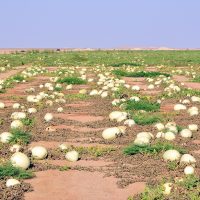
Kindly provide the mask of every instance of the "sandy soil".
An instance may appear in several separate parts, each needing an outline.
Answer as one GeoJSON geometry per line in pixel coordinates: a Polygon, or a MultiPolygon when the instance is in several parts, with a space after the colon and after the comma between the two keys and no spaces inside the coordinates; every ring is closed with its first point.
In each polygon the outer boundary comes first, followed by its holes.
{"type": "MultiPolygon", "coordinates": [[[[32,142],[22,150],[28,154],[28,149],[33,146],[42,145],[48,149],[48,156],[46,160],[39,162],[33,160],[32,170],[36,172],[36,177],[27,181],[15,190],[8,190],[3,187],[3,181],[0,185],[0,191],[2,190],[4,195],[12,196],[7,199],[20,199],[33,200],[38,199],[43,200],[50,199],[88,200],[92,199],[107,200],[113,199],[122,200],[144,191],[145,183],[161,181],[164,176],[174,178],[183,174],[183,168],[179,168],[175,171],[171,171],[166,167],[166,163],[162,161],[162,155],[153,156],[143,155],[125,156],[123,153],[123,148],[131,143],[134,139],[137,133],[145,130],[156,134],[156,129],[152,126],[147,125],[143,126],[138,125],[127,129],[126,135],[113,141],[106,141],[101,137],[102,130],[108,127],[118,126],[118,123],[109,121],[108,114],[115,109],[111,105],[112,98],[110,97],[103,99],[99,97],[90,98],[76,101],[68,99],[65,104],[54,103],[52,107],[45,106],[38,108],[38,112],[34,115],[36,122],[33,127],[27,127],[27,131],[31,131],[32,135],[32,142]],[[81,153],[81,159],[75,163],[70,163],[65,160],[64,153],[58,149],[58,144],[65,143],[74,147],[83,147],[114,148],[114,150],[97,157],[86,152],[81,153]],[[53,121],[46,123],[43,118],[46,112],[53,113],[54,117],[53,121]],[[62,113],[56,113],[56,109],[61,106],[66,110],[62,113]],[[71,167],[66,171],[60,171],[60,168],[66,166],[71,167]],[[16,190],[20,192],[16,196],[16,190]]],[[[0,113],[0,118],[4,120],[0,130],[6,132],[11,122],[10,116],[13,111],[11,106],[14,100],[12,99],[13,95],[20,97],[17,101],[26,106],[30,106],[25,99],[27,94],[23,91],[31,87],[36,88],[36,92],[40,92],[39,85],[48,81],[49,77],[38,76],[25,83],[18,84],[13,88],[8,89],[5,94],[0,94],[0,98],[6,103],[7,107],[5,111],[0,113]]],[[[195,154],[196,158],[200,157],[199,148],[200,135],[198,130],[193,137],[194,142],[178,137],[175,143],[180,144],[192,154],[195,154]]],[[[185,111],[172,116],[178,125],[184,127],[190,123],[197,123],[199,126],[200,117],[189,117],[185,111]]],[[[146,90],[147,84],[144,78],[133,79],[125,78],[126,82],[132,85],[138,84],[142,88],[141,94],[146,90]]],[[[161,105],[161,112],[173,112],[173,107],[177,100],[165,100],[161,105]]],[[[76,86],[70,91],[64,93],[78,93],[79,89],[86,88],[92,88],[93,86],[89,84],[76,86]]],[[[1,158],[6,158],[12,156],[6,145],[0,151],[1,158]]],[[[182,77],[181,80],[176,77],[176,81],[189,81],[182,77]]],[[[199,173],[200,164],[198,160],[197,165],[197,173],[199,173]]],[[[52,66],[49,71],[56,70],[52,66]]],[[[153,68],[148,70],[156,70],[153,68]]],[[[196,105],[200,108],[200,104],[196,105]]]]}

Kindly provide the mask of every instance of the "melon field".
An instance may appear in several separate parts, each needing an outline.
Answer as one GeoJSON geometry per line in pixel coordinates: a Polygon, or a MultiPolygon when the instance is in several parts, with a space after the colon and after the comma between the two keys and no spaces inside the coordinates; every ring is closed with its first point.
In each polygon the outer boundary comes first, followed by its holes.
{"type": "Polygon", "coordinates": [[[41,51],[31,50],[5,54],[0,54],[0,200],[7,200],[164,200],[200,200],[200,70],[200,51],[124,51],[113,50],[107,51],[41,51]]]}

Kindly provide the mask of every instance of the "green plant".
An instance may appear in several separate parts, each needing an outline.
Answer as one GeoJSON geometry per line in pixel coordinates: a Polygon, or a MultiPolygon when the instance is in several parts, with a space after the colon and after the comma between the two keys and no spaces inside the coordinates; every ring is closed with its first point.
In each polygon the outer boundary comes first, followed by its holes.
{"type": "Polygon", "coordinates": [[[133,101],[135,100],[128,100],[125,105],[125,109],[128,110],[143,110],[148,112],[152,111],[156,111],[160,109],[160,104],[158,103],[150,102],[147,100],[133,101]]]}
{"type": "Polygon", "coordinates": [[[61,87],[55,87],[54,90],[58,92],[62,91],[63,88],[61,87]]]}
{"type": "Polygon", "coordinates": [[[111,64],[112,67],[116,67],[127,66],[141,66],[141,64],[140,63],[126,62],[121,62],[119,63],[111,64]]]}
{"type": "Polygon", "coordinates": [[[181,153],[185,153],[186,151],[186,150],[179,147],[177,147],[172,144],[164,142],[159,142],[153,145],[141,145],[141,146],[133,144],[129,146],[124,148],[123,153],[127,155],[144,154],[157,154],[161,152],[162,151],[164,151],[172,149],[176,149],[181,153]]]}
{"type": "Polygon", "coordinates": [[[18,168],[17,168],[13,166],[9,163],[7,163],[3,165],[0,165],[0,179],[7,178],[11,177],[19,179],[25,179],[32,178],[34,176],[32,172],[28,170],[25,171],[25,170],[18,168]]]}
{"type": "Polygon", "coordinates": [[[191,200],[199,200],[200,198],[199,199],[200,195],[200,186],[193,191],[188,192],[188,198],[191,200]]]}
{"type": "Polygon", "coordinates": [[[121,84],[118,88],[118,90],[114,91],[114,93],[113,94],[115,98],[119,98],[122,96],[120,95],[126,94],[128,90],[122,85],[121,84]]]}
{"type": "Polygon", "coordinates": [[[154,77],[162,75],[168,77],[172,76],[171,75],[166,73],[156,72],[147,72],[143,71],[135,72],[129,72],[121,70],[113,70],[113,73],[118,76],[133,77],[154,77]]]}
{"type": "Polygon", "coordinates": [[[46,107],[46,104],[44,102],[40,101],[35,104],[36,105],[38,110],[40,110],[46,107]]]}
{"type": "Polygon", "coordinates": [[[1,89],[0,92],[0,94],[2,94],[6,92],[5,89],[1,89]]]}
{"type": "Polygon", "coordinates": [[[31,138],[31,134],[19,129],[13,129],[11,130],[12,136],[9,141],[9,143],[14,144],[18,143],[21,144],[28,144],[30,142],[31,138]]]}
{"type": "Polygon", "coordinates": [[[21,82],[25,79],[24,78],[22,75],[18,74],[16,76],[15,74],[12,78],[13,81],[17,81],[21,82]]]}
{"type": "Polygon", "coordinates": [[[101,147],[93,146],[91,147],[75,147],[75,151],[76,150],[81,154],[88,154],[92,156],[97,157],[104,156],[102,155],[108,154],[113,151],[115,151],[115,149],[114,148],[106,147],[108,148],[104,147],[101,147]]]}
{"type": "Polygon", "coordinates": [[[158,184],[153,186],[147,186],[142,194],[138,195],[141,200],[168,200],[172,199],[183,200],[199,200],[200,194],[200,179],[197,177],[193,175],[189,175],[191,176],[187,176],[181,181],[179,181],[175,183],[173,183],[173,188],[170,194],[169,195],[165,195],[163,194],[164,188],[164,183],[168,182],[172,182],[171,181],[163,180],[158,184]]]}
{"type": "Polygon", "coordinates": [[[193,82],[200,82],[200,76],[196,77],[193,79],[193,82]]]}
{"type": "Polygon", "coordinates": [[[170,161],[168,162],[167,163],[167,167],[168,169],[173,171],[177,169],[178,167],[178,163],[175,161],[170,161]]]}
{"type": "Polygon", "coordinates": [[[136,124],[141,125],[147,125],[155,123],[160,122],[162,121],[162,117],[158,115],[154,114],[150,113],[152,114],[146,113],[139,113],[141,114],[137,114],[133,115],[133,118],[136,123],[136,124]]]}
{"type": "Polygon", "coordinates": [[[11,99],[17,101],[18,101],[24,98],[25,97],[14,95],[10,96],[11,99]]]}
{"type": "Polygon", "coordinates": [[[70,59],[76,63],[77,61],[77,63],[84,62],[88,60],[87,57],[83,56],[84,55],[74,54],[72,58],[70,59]]]}
{"type": "Polygon", "coordinates": [[[59,166],[59,171],[66,171],[70,170],[70,167],[68,166],[61,166],[60,168],[59,166]]]}
{"type": "Polygon", "coordinates": [[[84,84],[88,83],[84,80],[80,78],[76,77],[63,77],[65,78],[61,78],[57,80],[57,83],[61,83],[72,84],[84,84]]]}
{"type": "Polygon", "coordinates": [[[35,122],[35,119],[27,118],[25,118],[21,120],[22,122],[25,126],[29,126],[33,127],[35,122]]]}
{"type": "Polygon", "coordinates": [[[182,131],[184,128],[181,126],[177,125],[178,132],[182,131]]]}
{"type": "Polygon", "coordinates": [[[84,100],[89,98],[90,97],[86,94],[66,94],[65,97],[66,99],[75,100],[84,100]]]}
{"type": "Polygon", "coordinates": [[[4,119],[0,119],[0,125],[3,125],[4,121],[4,119]]]}
{"type": "Polygon", "coordinates": [[[191,190],[195,188],[200,187],[200,178],[194,175],[190,175],[186,176],[183,180],[184,181],[179,182],[179,185],[183,187],[188,190],[191,190]]]}
{"type": "Polygon", "coordinates": [[[164,189],[162,185],[158,185],[156,186],[148,186],[146,187],[144,192],[140,195],[141,198],[139,199],[144,200],[164,200],[165,198],[163,192],[164,189]]]}

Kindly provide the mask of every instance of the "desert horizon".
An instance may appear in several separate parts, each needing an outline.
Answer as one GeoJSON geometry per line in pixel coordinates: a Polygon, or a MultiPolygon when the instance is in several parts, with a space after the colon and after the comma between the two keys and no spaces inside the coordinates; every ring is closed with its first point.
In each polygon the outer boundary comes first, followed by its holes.
{"type": "Polygon", "coordinates": [[[125,47],[117,48],[58,48],[33,48],[29,47],[31,48],[0,48],[0,54],[15,53],[15,52],[32,51],[34,50],[39,51],[95,51],[99,50],[104,51],[115,51],[113,50],[120,51],[132,51],[149,50],[154,50],[167,51],[172,50],[170,51],[176,50],[174,51],[179,51],[192,50],[190,51],[200,50],[200,48],[178,48],[160,47],[137,47],[123,48],[125,47]]]}

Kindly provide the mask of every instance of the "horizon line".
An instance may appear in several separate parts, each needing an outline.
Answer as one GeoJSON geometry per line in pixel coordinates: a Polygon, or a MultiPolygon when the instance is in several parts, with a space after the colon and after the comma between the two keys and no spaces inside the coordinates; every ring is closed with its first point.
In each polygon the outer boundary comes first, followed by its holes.
{"type": "Polygon", "coordinates": [[[170,50],[200,50],[200,46],[199,48],[180,48],[162,47],[127,47],[109,48],[75,48],[65,47],[59,48],[61,47],[45,48],[40,47],[38,48],[34,48],[30,47],[22,48],[23,47],[16,48],[12,47],[14,48],[0,48],[0,52],[4,51],[8,53],[9,52],[27,51],[32,51],[36,50],[41,51],[50,50],[55,51],[98,51],[96,50],[105,51],[110,51],[119,50],[126,51],[131,50],[135,51],[140,50],[167,50],[165,51],[170,50]]]}

